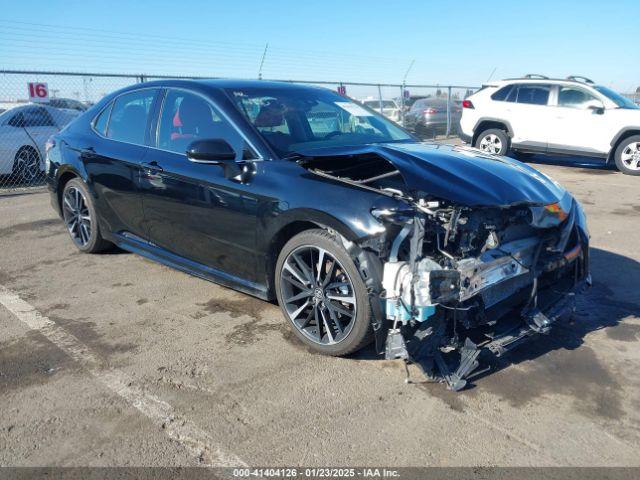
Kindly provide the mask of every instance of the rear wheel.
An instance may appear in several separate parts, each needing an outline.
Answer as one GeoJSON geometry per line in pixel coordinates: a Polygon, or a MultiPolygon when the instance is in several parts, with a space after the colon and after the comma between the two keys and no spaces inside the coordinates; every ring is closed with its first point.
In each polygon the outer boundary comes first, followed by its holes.
{"type": "Polygon", "coordinates": [[[325,231],[317,229],[305,231],[292,238],[283,248],[279,256],[276,267],[276,292],[279,304],[295,335],[304,343],[320,353],[337,356],[346,355],[360,349],[371,341],[370,312],[367,290],[352,259],[336,238],[325,231]]]}
{"type": "Polygon", "coordinates": [[[111,245],[109,241],[104,240],[100,232],[95,209],[92,198],[85,184],[79,178],[74,178],[65,185],[62,195],[62,210],[64,221],[71,238],[78,249],[86,253],[94,253],[108,249],[111,245]]]}
{"type": "Polygon", "coordinates": [[[35,183],[43,179],[43,173],[40,167],[40,157],[36,151],[31,148],[22,148],[15,156],[13,168],[13,175],[20,180],[29,184],[35,183]]]}
{"type": "Polygon", "coordinates": [[[638,176],[640,173],[640,135],[634,135],[623,140],[618,146],[615,152],[615,162],[618,169],[625,174],[638,176]]]}
{"type": "Polygon", "coordinates": [[[480,133],[477,138],[474,146],[479,149],[487,153],[501,155],[506,155],[509,149],[509,139],[505,131],[500,129],[487,129],[480,133]]]}

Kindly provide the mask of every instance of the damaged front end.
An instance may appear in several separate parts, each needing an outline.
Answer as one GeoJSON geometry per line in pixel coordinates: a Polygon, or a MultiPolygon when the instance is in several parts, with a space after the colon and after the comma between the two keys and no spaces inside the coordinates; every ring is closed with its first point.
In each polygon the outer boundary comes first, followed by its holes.
{"type": "Polygon", "coordinates": [[[538,173],[524,172],[534,180],[522,178],[522,198],[512,198],[509,203],[496,205],[465,201],[452,195],[447,198],[437,197],[405,180],[410,173],[401,168],[402,164],[379,150],[347,155],[303,156],[298,162],[318,175],[381,192],[396,202],[374,207],[370,213],[384,226],[384,233],[347,246],[361,265],[376,257],[382,265],[382,271],[368,278],[377,344],[388,359],[400,359],[418,364],[429,378],[446,381],[449,388],[456,391],[464,388],[471,375],[477,374],[481,355],[501,356],[535,335],[548,333],[555,322],[566,313],[571,312],[576,293],[590,283],[588,237],[585,216],[579,203],[570,195],[546,176],[541,182],[553,182],[554,196],[544,196],[538,188],[536,201],[528,200],[538,173]]]}
{"type": "Polygon", "coordinates": [[[387,337],[386,358],[402,358],[418,363],[429,377],[442,377],[454,391],[465,387],[467,378],[479,367],[478,357],[482,354],[502,355],[536,334],[547,334],[556,320],[572,309],[575,295],[589,280],[587,232],[581,222],[584,216],[578,203],[568,196],[565,208],[555,204],[543,207],[517,207],[502,209],[477,209],[435,206],[423,215],[416,215],[408,228],[397,235],[410,237],[408,252],[401,252],[403,242],[396,241],[384,266],[383,283],[386,318],[393,323],[387,337]]]}

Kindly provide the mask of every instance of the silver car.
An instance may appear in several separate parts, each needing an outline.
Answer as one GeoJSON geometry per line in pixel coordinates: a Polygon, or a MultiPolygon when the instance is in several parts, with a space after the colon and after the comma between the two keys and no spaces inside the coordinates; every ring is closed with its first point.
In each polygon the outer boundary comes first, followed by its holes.
{"type": "MultiPolygon", "coordinates": [[[[404,127],[422,137],[432,137],[438,134],[446,133],[447,127],[447,100],[439,98],[425,98],[416,101],[405,115],[404,123],[404,127]]],[[[449,104],[451,119],[451,125],[450,132],[455,134],[458,130],[459,123],[461,116],[461,108],[452,99],[449,104]]]]}
{"type": "Polygon", "coordinates": [[[45,143],[50,136],[58,132],[81,113],[75,110],[53,108],[47,105],[31,104],[25,104],[8,110],[0,114],[0,175],[11,175],[14,180],[28,183],[32,183],[43,180],[45,143]]]}

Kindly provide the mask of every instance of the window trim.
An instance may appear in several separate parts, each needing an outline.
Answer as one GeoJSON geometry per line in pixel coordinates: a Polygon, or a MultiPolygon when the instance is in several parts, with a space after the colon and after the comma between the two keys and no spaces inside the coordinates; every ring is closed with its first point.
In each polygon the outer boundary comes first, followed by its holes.
{"type": "MultiPolygon", "coordinates": [[[[153,107],[157,100],[158,95],[161,91],[163,87],[153,86],[124,91],[111,99],[93,118],[90,124],[92,131],[101,138],[107,140],[129,145],[132,145],[142,147],[150,147],[146,143],[141,144],[123,141],[104,136],[95,129],[95,123],[100,114],[111,105],[111,109],[107,123],[107,132],[109,127],[113,110],[113,106],[120,97],[133,93],[137,93],[146,90],[156,90],[154,96],[149,114],[149,119],[153,119],[153,107]]],[[[145,142],[147,135],[148,131],[145,131],[145,142]]]]}
{"type": "Polygon", "coordinates": [[[98,114],[96,114],[90,123],[92,130],[96,133],[104,138],[109,138],[105,137],[97,130],[96,125],[99,117],[108,109],[110,110],[107,118],[106,125],[106,129],[107,131],[111,118],[111,114],[113,107],[114,102],[115,101],[111,100],[100,110],[98,114]]]}
{"type": "MultiPolygon", "coordinates": [[[[187,88],[169,86],[171,87],[161,87],[161,95],[162,95],[160,107],[154,120],[156,133],[152,132],[152,144],[148,147],[157,150],[187,157],[186,153],[181,153],[170,150],[163,149],[158,147],[159,143],[159,133],[161,120],[169,90],[180,91],[199,96],[215,109],[216,113],[219,113],[240,136],[247,144],[251,148],[252,152],[257,158],[235,160],[236,162],[243,161],[266,161],[255,146],[240,129],[236,123],[229,116],[224,110],[217,105],[217,103],[201,93],[187,88]]],[[[209,162],[199,162],[195,161],[192,163],[211,163],[209,162]]]]}
{"type": "Polygon", "coordinates": [[[508,84],[501,87],[500,87],[491,94],[490,97],[492,101],[510,103],[516,103],[514,102],[509,102],[506,100],[509,96],[510,95],[512,90],[517,87],[518,84],[515,84],[511,83],[513,84],[508,84]],[[498,99],[494,98],[495,95],[503,90],[507,90],[508,89],[504,98],[505,99],[498,99]]]}

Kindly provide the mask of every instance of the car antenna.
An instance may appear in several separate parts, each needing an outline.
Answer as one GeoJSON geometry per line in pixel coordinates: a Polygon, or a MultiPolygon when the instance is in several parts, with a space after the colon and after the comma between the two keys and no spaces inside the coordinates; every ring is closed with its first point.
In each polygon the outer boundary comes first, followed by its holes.
{"type": "Polygon", "coordinates": [[[259,80],[262,80],[262,72],[263,66],[265,61],[268,48],[268,42],[267,42],[264,49],[259,68],[258,77],[259,80]]]}

